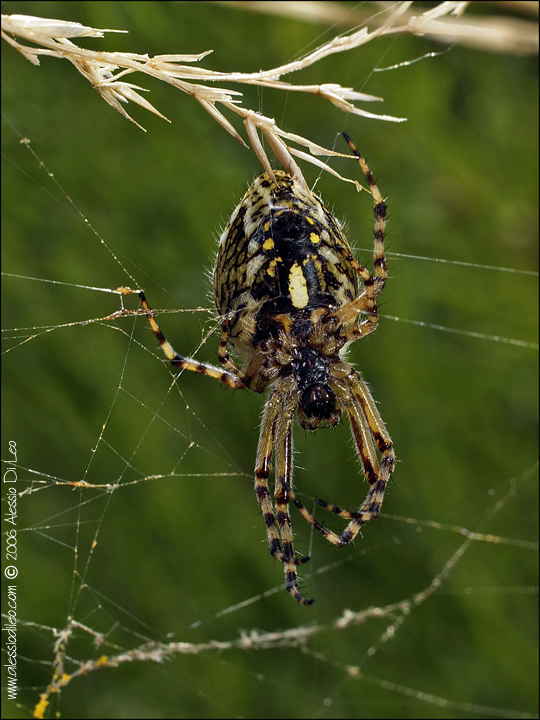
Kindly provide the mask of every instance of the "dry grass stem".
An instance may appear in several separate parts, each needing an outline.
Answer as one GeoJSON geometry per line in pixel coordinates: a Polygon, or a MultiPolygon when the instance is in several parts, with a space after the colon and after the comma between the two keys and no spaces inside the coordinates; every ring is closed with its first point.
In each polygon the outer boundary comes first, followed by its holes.
{"type": "MultiPolygon", "coordinates": [[[[261,132],[285,169],[307,187],[301,171],[293,155],[345,180],[321,160],[313,156],[344,155],[317,145],[302,136],[287,132],[279,127],[273,119],[242,105],[242,92],[224,87],[215,87],[215,82],[254,85],[290,92],[299,92],[318,95],[343,111],[369,118],[401,123],[405,118],[368,112],[354,103],[381,101],[378,97],[359,92],[336,83],[301,85],[283,81],[282,77],[313,65],[325,57],[358,48],[379,37],[390,34],[409,33],[435,38],[447,42],[460,42],[509,52],[516,47],[515,26],[507,19],[462,17],[468,3],[453,1],[443,2],[423,13],[416,15],[411,12],[411,1],[397,3],[368,18],[376,25],[372,31],[365,27],[334,38],[302,58],[275,68],[254,73],[228,73],[211,71],[189,63],[199,63],[210,51],[190,55],[182,54],[150,56],[131,53],[93,51],[76,45],[72,39],[84,37],[103,37],[104,32],[125,32],[92,28],[73,22],[20,15],[2,15],[2,37],[33,64],[39,65],[39,55],[68,59],[91,84],[104,100],[125,117],[143,129],[127,112],[124,105],[132,102],[167,120],[141,93],[149,91],[124,79],[137,71],[168,83],[192,97],[231,135],[244,145],[245,141],[222,110],[241,116],[250,143],[264,169],[272,175],[272,168],[259,136],[261,132]]],[[[533,40],[521,28],[522,48],[538,46],[538,33],[533,40]]],[[[259,9],[260,3],[242,3],[245,7],[259,9]]],[[[293,7],[299,3],[286,3],[293,7]]]]}
{"type": "MultiPolygon", "coordinates": [[[[407,26],[396,27],[393,32],[408,32],[421,35],[438,42],[451,44],[455,43],[493,52],[523,55],[538,54],[538,22],[499,15],[485,16],[462,16],[470,2],[442,2],[438,6],[419,15],[407,7],[402,19],[407,22],[407,26]],[[434,21],[443,16],[444,20],[440,24],[434,21]]],[[[256,12],[320,24],[330,27],[336,26],[353,28],[368,22],[376,23],[390,3],[379,2],[380,14],[374,15],[371,3],[365,3],[363,7],[351,9],[339,2],[277,1],[272,2],[252,0],[228,0],[225,4],[239,8],[245,11],[256,12]]],[[[513,13],[538,17],[540,3],[533,1],[506,0],[489,4],[513,13]]]]}
{"type": "MultiPolygon", "coordinates": [[[[99,52],[80,47],[73,42],[74,37],[102,37],[107,30],[88,27],[72,22],[19,15],[2,16],[2,37],[31,62],[37,65],[41,55],[68,59],[92,85],[104,100],[124,116],[141,127],[126,111],[124,105],[131,101],[162,118],[167,119],[141,94],[146,89],[125,80],[128,75],[138,72],[149,75],[170,84],[191,96],[229,133],[245,146],[245,141],[221,110],[232,112],[242,118],[251,145],[265,170],[272,173],[272,168],[259,137],[260,131],[285,169],[306,185],[301,171],[293,157],[293,151],[299,157],[335,174],[325,163],[309,154],[330,156],[337,153],[317,145],[299,135],[288,133],[277,126],[274,120],[241,105],[242,94],[238,91],[214,86],[215,81],[230,83],[257,85],[282,90],[317,94],[347,112],[394,121],[403,119],[389,116],[377,116],[358,107],[353,103],[377,101],[381,99],[332,83],[317,85],[296,85],[280,80],[282,76],[309,66],[326,56],[360,46],[382,31],[379,27],[371,36],[366,27],[345,37],[334,39],[304,59],[269,70],[251,74],[214,72],[187,64],[200,62],[210,51],[194,55],[165,55],[152,57],[131,53],[99,52]],[[303,146],[309,153],[290,149],[287,142],[303,146]]],[[[402,3],[386,22],[390,26],[410,3],[402,3]]]]}

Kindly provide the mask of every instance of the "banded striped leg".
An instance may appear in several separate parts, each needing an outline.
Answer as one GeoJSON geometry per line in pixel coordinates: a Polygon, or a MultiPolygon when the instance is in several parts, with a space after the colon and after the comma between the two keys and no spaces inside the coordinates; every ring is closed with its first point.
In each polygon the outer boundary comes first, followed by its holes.
{"type": "Polygon", "coordinates": [[[291,499],[304,518],[318,530],[329,541],[339,547],[343,547],[353,542],[362,526],[368,521],[377,517],[381,508],[387,484],[394,467],[395,461],[391,440],[365,383],[357,373],[353,371],[346,380],[334,379],[331,383],[332,388],[344,406],[348,414],[358,455],[366,477],[371,487],[369,493],[358,511],[350,512],[319,499],[314,501],[330,512],[349,521],[348,525],[340,535],[330,530],[317,521],[296,496],[290,487],[287,487],[291,499]],[[375,442],[382,456],[380,466],[377,460],[375,449],[375,442]]]}
{"type": "Polygon", "coordinates": [[[246,387],[245,383],[240,375],[240,371],[228,358],[221,349],[223,345],[226,349],[228,330],[228,325],[224,323],[220,345],[220,360],[229,367],[238,371],[239,375],[230,372],[224,371],[212,365],[179,355],[165,338],[159,326],[154,317],[154,312],[150,307],[143,292],[139,291],[139,296],[153,331],[157,338],[166,357],[173,366],[177,366],[183,369],[200,373],[218,380],[228,386],[237,389],[246,387]]]}
{"type": "Polygon", "coordinates": [[[286,397],[288,401],[284,403],[276,424],[275,455],[275,492],[277,521],[282,541],[282,555],[281,559],[284,567],[286,590],[302,605],[311,605],[314,600],[308,600],[299,592],[296,566],[310,560],[309,556],[298,559],[294,557],[293,537],[289,511],[289,495],[287,488],[291,488],[292,472],[292,429],[294,414],[298,402],[297,393],[292,393],[286,397]]]}
{"type": "Polygon", "coordinates": [[[387,266],[384,251],[384,237],[386,222],[387,208],[384,200],[374,180],[371,172],[366,162],[348,135],[343,132],[343,136],[356,157],[370,188],[374,203],[375,226],[374,227],[374,267],[375,295],[379,294],[383,287],[387,278],[387,266]]]}
{"type": "MultiPolygon", "coordinates": [[[[218,358],[221,364],[228,368],[234,375],[242,376],[243,372],[230,357],[228,351],[228,343],[230,319],[226,316],[222,321],[222,330],[218,352],[218,358]]],[[[243,377],[245,388],[248,384],[243,377]]]]}
{"type": "MultiPolygon", "coordinates": [[[[267,531],[270,554],[283,563],[287,590],[300,604],[309,605],[313,602],[304,598],[298,588],[296,565],[305,563],[310,557],[295,559],[293,552],[292,533],[288,507],[289,500],[286,488],[290,486],[292,467],[292,419],[297,399],[289,394],[288,407],[284,407],[287,394],[277,381],[266,403],[260,431],[255,472],[255,490],[263,515],[267,531]],[[271,460],[274,444],[276,461],[275,478],[276,512],[271,499],[268,483],[271,467],[271,460]]],[[[288,380],[280,384],[289,384],[292,379],[288,380]]]]}
{"type": "Polygon", "coordinates": [[[358,339],[375,329],[378,321],[378,312],[376,304],[376,298],[383,289],[387,278],[387,266],[384,251],[384,238],[387,210],[386,204],[364,159],[346,133],[342,133],[346,141],[356,157],[370,188],[374,203],[375,224],[374,229],[374,276],[353,257],[348,249],[344,247],[340,248],[341,253],[360,275],[364,284],[365,292],[350,303],[341,307],[335,314],[341,324],[347,325],[355,321],[359,314],[367,315],[366,319],[351,333],[350,340],[358,339]]]}
{"type": "Polygon", "coordinates": [[[331,315],[337,317],[337,324],[345,327],[349,326],[347,333],[347,341],[350,342],[357,340],[375,330],[378,322],[378,309],[376,303],[375,297],[365,292],[353,301],[342,306],[331,315]],[[364,315],[365,319],[358,324],[354,324],[360,315],[364,315]]]}

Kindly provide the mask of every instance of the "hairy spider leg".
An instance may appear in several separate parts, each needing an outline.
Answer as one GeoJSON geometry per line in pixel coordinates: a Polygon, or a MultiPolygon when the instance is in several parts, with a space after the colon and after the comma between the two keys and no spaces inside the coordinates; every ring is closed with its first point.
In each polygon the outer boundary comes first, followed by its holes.
{"type": "Polygon", "coordinates": [[[384,253],[384,237],[387,213],[387,206],[374,180],[371,172],[366,162],[348,135],[343,131],[343,136],[356,157],[370,188],[374,203],[375,224],[374,229],[374,276],[354,258],[348,249],[344,247],[339,248],[342,255],[361,276],[364,284],[365,291],[356,299],[340,308],[334,313],[341,324],[346,325],[354,321],[359,314],[363,314],[367,317],[358,325],[354,329],[350,337],[351,341],[362,337],[375,329],[378,321],[378,310],[376,304],[376,299],[384,287],[387,277],[387,265],[384,253]]]}
{"type": "MultiPolygon", "coordinates": [[[[150,323],[152,329],[157,338],[166,357],[172,365],[187,370],[199,373],[216,379],[231,388],[238,389],[246,387],[242,377],[230,372],[224,371],[210,364],[200,362],[191,358],[187,358],[178,354],[166,339],[155,319],[155,312],[150,308],[143,291],[138,291],[141,303],[150,323]]],[[[228,358],[226,353],[221,352],[219,355],[220,361],[232,368],[237,368],[228,358]]],[[[224,325],[220,345],[220,349],[227,344],[228,325],[224,325]]]]}
{"type": "Polygon", "coordinates": [[[318,522],[304,506],[288,483],[286,487],[291,500],[305,519],[329,541],[340,548],[353,542],[364,524],[378,516],[383,500],[387,484],[395,464],[395,458],[390,437],[362,378],[353,370],[346,380],[333,379],[331,386],[348,414],[359,459],[370,486],[368,495],[358,510],[353,512],[342,509],[321,499],[315,499],[316,503],[333,514],[350,521],[344,531],[339,535],[318,522]],[[380,466],[377,460],[375,449],[375,442],[382,456],[380,466]]]}
{"type": "Polygon", "coordinates": [[[260,430],[255,471],[255,490],[264,518],[271,555],[283,563],[287,590],[301,605],[310,605],[314,601],[305,599],[299,590],[296,566],[309,561],[309,555],[298,559],[294,557],[292,530],[289,512],[289,493],[292,471],[292,423],[297,402],[297,394],[294,390],[292,378],[283,378],[275,382],[266,404],[260,430]],[[271,468],[271,459],[273,451],[275,459],[275,486],[276,508],[275,512],[267,482],[271,468]]]}

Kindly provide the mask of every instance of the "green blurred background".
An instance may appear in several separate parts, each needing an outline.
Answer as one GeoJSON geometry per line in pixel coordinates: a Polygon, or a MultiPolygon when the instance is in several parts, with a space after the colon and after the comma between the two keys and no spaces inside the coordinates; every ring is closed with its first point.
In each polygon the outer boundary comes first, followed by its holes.
{"type": "MultiPolygon", "coordinates": [[[[350,356],[372,387],[400,460],[379,521],[368,527],[354,546],[337,552],[294,513],[297,548],[313,555],[303,572],[306,596],[317,599],[312,609],[298,608],[282,588],[282,569],[268,557],[265,532],[251,485],[263,397],[229,390],[206,378],[184,374],[175,387],[144,318],[65,326],[104,317],[120,308],[116,296],[79,288],[134,285],[20,141],[25,136],[63,188],[147,294],[152,307],[188,310],[159,317],[163,330],[179,351],[215,363],[218,341],[211,314],[190,309],[211,307],[208,276],[221,227],[260,168],[254,155],[229,136],[189,97],[146,76],[129,79],[151,89],[148,99],[173,122],[169,124],[132,105],[126,109],[149,131],[145,134],[106,105],[69,63],[44,57],[36,68],[5,43],[2,48],[3,271],[23,277],[4,277],[2,312],[6,338],[3,371],[3,459],[10,439],[18,444],[21,490],[32,485],[36,491],[19,499],[19,619],[25,623],[19,630],[19,705],[4,704],[4,717],[27,717],[51,677],[55,628],[64,628],[70,615],[128,651],[148,640],[199,642],[235,640],[243,630],[278,631],[313,623],[325,627],[301,649],[215,652],[176,657],[165,664],[135,663],[74,680],[49,707],[64,717],[528,717],[537,714],[537,551],[513,542],[537,540],[537,350],[478,337],[474,333],[537,342],[537,276],[435,262],[439,259],[532,271],[537,269],[538,58],[506,56],[457,47],[437,57],[385,73],[372,72],[444,48],[421,38],[398,35],[331,58],[286,80],[298,83],[338,82],[386,99],[365,109],[409,118],[405,124],[384,123],[345,115],[319,98],[244,87],[245,104],[275,118],[280,127],[344,151],[338,132],[346,129],[368,161],[390,206],[387,243],[391,278],[381,300],[383,318],[376,333],[353,346],[350,356]],[[391,640],[381,639],[395,615],[338,631],[332,625],[348,607],[355,611],[402,601],[427,588],[465,538],[438,523],[509,538],[513,543],[474,542],[437,593],[410,613],[391,640]],[[55,480],[120,485],[114,492],[55,484],[55,480]],[[449,699],[447,707],[395,690],[398,686],[449,699]],[[345,665],[359,666],[372,681],[348,676],[345,665]],[[493,518],[490,510],[514,487],[514,495],[493,518]],[[403,321],[451,327],[452,333],[403,321]],[[404,519],[436,523],[430,528],[404,519]]],[[[283,64],[330,39],[338,30],[214,3],[4,2],[2,12],[68,19],[96,27],[124,29],[130,33],[80,42],[90,48],[153,54],[215,52],[201,63],[214,70],[251,72],[283,64]]],[[[345,423],[339,428],[305,436],[297,427],[295,484],[308,508],[316,495],[350,508],[366,495],[345,423]]],[[[371,260],[373,219],[369,197],[325,174],[316,190],[349,226],[349,236],[363,262],[371,260]]],[[[116,652],[79,630],[67,648],[74,663],[116,652]]],[[[374,14],[378,5],[342,6],[374,14]]],[[[335,161],[338,170],[351,176],[353,165],[335,161]]],[[[314,183],[319,173],[306,165],[307,181],[314,183]]]]}

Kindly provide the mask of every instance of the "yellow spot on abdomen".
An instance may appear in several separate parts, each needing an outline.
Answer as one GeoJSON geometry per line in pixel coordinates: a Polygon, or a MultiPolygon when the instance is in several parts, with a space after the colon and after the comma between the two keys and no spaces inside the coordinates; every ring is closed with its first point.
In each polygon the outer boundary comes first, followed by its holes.
{"type": "Polygon", "coordinates": [[[289,276],[289,292],[293,306],[297,308],[304,308],[308,303],[309,297],[306,280],[301,267],[295,261],[290,269],[289,276]]]}

